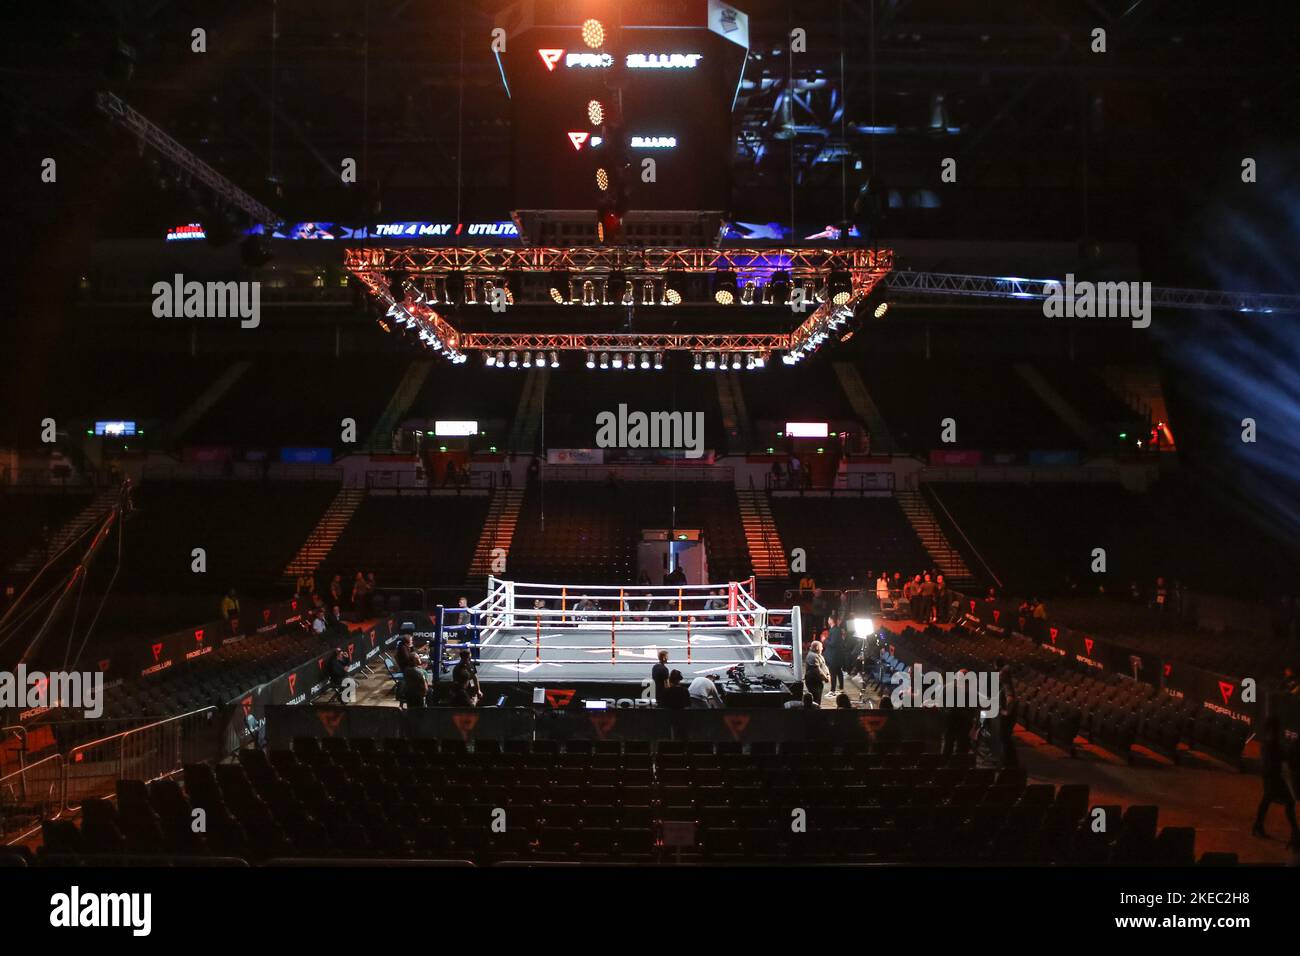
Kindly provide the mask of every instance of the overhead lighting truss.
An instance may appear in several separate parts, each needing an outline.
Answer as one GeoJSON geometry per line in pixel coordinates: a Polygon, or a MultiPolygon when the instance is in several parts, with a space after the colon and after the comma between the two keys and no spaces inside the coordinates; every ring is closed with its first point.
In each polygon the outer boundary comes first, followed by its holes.
{"type": "MultiPolygon", "coordinates": [[[[681,352],[732,354],[769,359],[773,353],[797,351],[801,357],[816,349],[826,337],[823,333],[837,317],[856,306],[889,272],[893,259],[890,249],[845,248],[490,247],[397,247],[347,249],[344,266],[386,309],[386,326],[394,319],[409,328],[424,329],[421,339],[428,344],[430,338],[455,362],[470,351],[499,352],[681,352]],[[460,331],[421,297],[394,300],[391,277],[395,272],[420,281],[454,274],[470,279],[516,273],[562,274],[580,290],[587,279],[606,280],[612,275],[666,278],[669,274],[730,272],[780,274],[790,281],[823,287],[833,271],[848,275],[852,287],[848,300],[842,303],[809,301],[805,312],[794,313],[801,323],[790,332],[735,332],[704,334],[633,332],[628,333],[460,331]]],[[[666,304],[681,299],[669,296],[669,283],[662,280],[660,293],[647,299],[644,285],[637,300],[644,304],[666,304]]],[[[551,295],[555,302],[546,308],[566,311],[583,300],[551,295]]]]}

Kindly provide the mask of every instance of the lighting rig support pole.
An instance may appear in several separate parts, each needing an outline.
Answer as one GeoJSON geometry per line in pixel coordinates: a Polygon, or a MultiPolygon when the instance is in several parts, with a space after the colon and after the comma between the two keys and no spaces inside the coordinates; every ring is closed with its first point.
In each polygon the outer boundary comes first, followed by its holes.
{"type": "Polygon", "coordinates": [[[105,91],[99,91],[95,99],[97,109],[116,124],[137,136],[141,143],[154,148],[179,169],[201,182],[227,203],[244,211],[256,222],[263,225],[273,225],[284,221],[282,217],[231,182],[177,141],[160,127],[125,103],[120,97],[105,91]]]}

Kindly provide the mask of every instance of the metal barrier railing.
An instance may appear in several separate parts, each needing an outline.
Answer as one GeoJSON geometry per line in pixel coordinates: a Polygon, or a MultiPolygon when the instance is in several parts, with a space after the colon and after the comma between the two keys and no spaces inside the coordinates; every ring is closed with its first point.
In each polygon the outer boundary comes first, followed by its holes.
{"type": "Polygon", "coordinates": [[[56,819],[63,813],[66,786],[65,759],[62,755],[56,754],[24,767],[0,778],[0,844],[8,845],[24,839],[39,830],[42,820],[56,819]]]}
{"type": "Polygon", "coordinates": [[[185,764],[217,759],[221,754],[219,732],[222,728],[217,707],[211,706],[76,746],[68,752],[63,805],[68,810],[76,810],[84,799],[113,795],[118,779],[154,780],[169,776],[182,770],[185,764]]]}

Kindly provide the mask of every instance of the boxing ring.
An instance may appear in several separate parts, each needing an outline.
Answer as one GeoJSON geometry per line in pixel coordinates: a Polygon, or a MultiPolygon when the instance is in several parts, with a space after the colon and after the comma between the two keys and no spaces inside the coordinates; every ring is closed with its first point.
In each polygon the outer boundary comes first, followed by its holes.
{"type": "Polygon", "coordinates": [[[755,600],[753,580],[725,584],[633,587],[528,583],[489,578],[487,598],[472,607],[439,609],[435,625],[447,649],[469,649],[477,661],[480,682],[645,684],[660,650],[668,651],[668,667],[681,671],[687,680],[706,674],[723,675],[728,668],[740,664],[751,677],[771,675],[787,683],[802,678],[802,640],[799,608],[769,610],[755,600]]]}

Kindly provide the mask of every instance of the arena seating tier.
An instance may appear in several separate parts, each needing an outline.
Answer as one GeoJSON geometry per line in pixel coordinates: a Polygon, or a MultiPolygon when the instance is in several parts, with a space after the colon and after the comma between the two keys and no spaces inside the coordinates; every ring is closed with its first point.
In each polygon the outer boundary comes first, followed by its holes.
{"type": "Polygon", "coordinates": [[[711,580],[720,581],[748,578],[751,569],[734,489],[729,484],[712,482],[619,482],[616,486],[605,482],[573,482],[547,481],[544,486],[534,483],[526,491],[509,559],[511,574],[518,579],[561,583],[620,584],[637,580],[637,546],[643,529],[699,528],[704,534],[711,580]],[[545,504],[545,526],[541,518],[545,504]]]}
{"type": "Polygon", "coordinates": [[[736,863],[918,862],[1191,864],[1196,833],[1187,827],[1159,830],[1156,806],[1107,807],[1122,824],[1098,835],[1088,826],[1089,792],[1087,786],[1027,784],[1023,770],[976,769],[970,756],[944,757],[899,743],[868,752],[805,744],[770,745],[745,754],[738,745],[670,743],[569,742],[562,754],[554,741],[476,742],[471,752],[462,741],[297,738],[289,751],[242,751],[238,764],[186,766],[183,781],[119,782],[116,799],[86,801],[81,828],[65,820],[45,823],[42,861],[127,854],[222,855],[258,861],[280,857],[462,859],[481,865],[514,861],[655,863],[677,861],[677,852],[658,844],[660,821],[695,821],[699,841],[680,855],[681,862],[736,863]],[[789,813],[798,806],[807,812],[807,832],[792,833],[789,813]],[[193,833],[191,809],[207,810],[207,834],[193,833]],[[506,832],[493,832],[492,812],[508,805],[506,832]]]}
{"type": "Polygon", "coordinates": [[[414,494],[388,495],[371,493],[364,498],[317,573],[317,589],[324,591],[332,574],[340,574],[348,588],[355,571],[374,572],[383,587],[457,585],[465,581],[476,543],[485,520],[491,499],[486,495],[436,495],[414,494]]]}
{"type": "Polygon", "coordinates": [[[687,370],[621,370],[604,372],[593,382],[591,371],[560,370],[549,375],[546,397],[545,434],[547,444],[552,447],[595,448],[597,414],[604,412],[617,413],[620,404],[626,404],[629,411],[703,413],[705,449],[726,450],[726,441],[714,378],[706,373],[687,370]]]}
{"type": "Polygon", "coordinates": [[[892,356],[861,359],[859,370],[865,384],[885,420],[898,447],[923,456],[938,448],[978,449],[986,452],[1076,448],[1079,440],[1005,361],[931,360],[892,356]],[[956,420],[956,442],[949,445],[940,441],[943,419],[956,420]]]}
{"type": "Polygon", "coordinates": [[[47,534],[52,538],[62,526],[91,502],[90,493],[70,492],[48,494],[8,493],[0,496],[0,525],[5,531],[0,537],[0,572],[21,558],[31,549],[40,545],[47,534]]]}
{"type": "Polygon", "coordinates": [[[356,421],[357,442],[365,442],[406,369],[409,361],[395,356],[350,356],[344,359],[265,357],[256,359],[253,365],[183,436],[185,444],[270,448],[285,446],[350,450],[341,440],[343,418],[352,418],[356,421]]]}
{"type": "Polygon", "coordinates": [[[892,497],[794,496],[772,495],[770,506],[786,551],[798,547],[807,551],[809,573],[821,587],[874,586],[874,582],[866,583],[863,577],[870,571],[902,571],[909,574],[934,565],[904,513],[892,497]]]}
{"type": "Polygon", "coordinates": [[[213,608],[227,588],[234,586],[247,594],[263,594],[272,588],[339,488],[331,482],[265,482],[211,481],[207,482],[144,482],[135,492],[136,511],[126,519],[123,573],[118,583],[119,591],[152,594],[205,592],[212,595],[213,608]],[[193,574],[191,550],[199,546],[206,550],[207,573],[193,574]]]}

